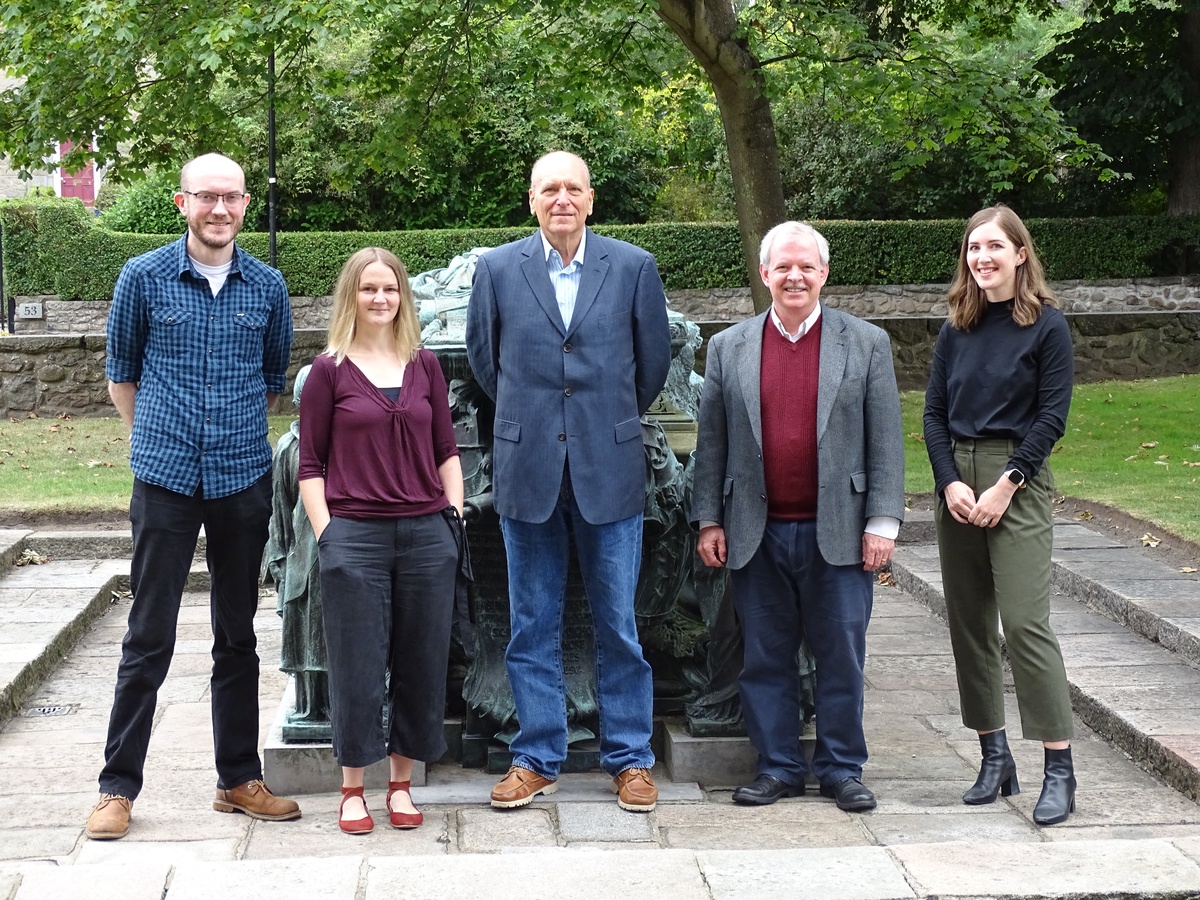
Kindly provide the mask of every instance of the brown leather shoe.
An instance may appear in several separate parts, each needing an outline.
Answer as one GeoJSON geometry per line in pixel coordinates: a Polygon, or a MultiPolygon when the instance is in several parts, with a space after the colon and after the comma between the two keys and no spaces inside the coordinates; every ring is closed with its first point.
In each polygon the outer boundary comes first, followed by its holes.
{"type": "Polygon", "coordinates": [[[87,838],[98,840],[109,840],[122,838],[128,832],[131,815],[132,801],[122,796],[105,793],[100,795],[100,799],[87,820],[85,831],[87,838]]]}
{"type": "Polygon", "coordinates": [[[491,792],[491,805],[496,808],[512,808],[527,805],[539,794],[551,794],[559,789],[555,780],[547,779],[529,770],[516,766],[512,766],[505,777],[491,792]]]}
{"type": "Polygon", "coordinates": [[[229,790],[217,789],[213,806],[214,810],[228,813],[241,812],[255,819],[274,821],[297,819],[302,815],[297,803],[289,799],[275,797],[262,780],[252,780],[229,790]]]}
{"type": "Polygon", "coordinates": [[[648,812],[655,809],[658,792],[649,770],[642,768],[631,768],[623,771],[614,777],[611,789],[618,795],[618,803],[621,808],[637,812],[648,812]]]}

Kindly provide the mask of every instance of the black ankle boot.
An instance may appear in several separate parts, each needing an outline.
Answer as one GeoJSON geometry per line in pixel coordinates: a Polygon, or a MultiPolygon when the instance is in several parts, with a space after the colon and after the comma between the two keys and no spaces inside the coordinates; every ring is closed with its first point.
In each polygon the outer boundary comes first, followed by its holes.
{"type": "Polygon", "coordinates": [[[1059,750],[1045,749],[1045,777],[1041,794],[1033,812],[1033,820],[1040,825],[1056,824],[1065,821],[1070,813],[1075,811],[1076,779],[1074,775],[1071,747],[1059,750]]]}
{"type": "Polygon", "coordinates": [[[963,802],[969,805],[980,805],[994,802],[999,794],[1006,796],[1020,794],[1020,789],[1016,774],[1016,766],[1007,742],[1005,729],[978,735],[982,751],[982,763],[976,782],[963,796],[963,802]]]}

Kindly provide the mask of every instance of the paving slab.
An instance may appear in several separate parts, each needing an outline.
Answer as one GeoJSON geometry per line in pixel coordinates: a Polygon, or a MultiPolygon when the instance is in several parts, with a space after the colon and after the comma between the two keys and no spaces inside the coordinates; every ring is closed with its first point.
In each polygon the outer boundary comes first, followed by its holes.
{"type": "Polygon", "coordinates": [[[160,841],[127,842],[123,840],[111,841],[83,841],[79,851],[74,860],[75,866],[146,865],[164,864],[175,865],[186,862],[207,863],[237,860],[241,842],[239,838],[220,840],[160,841]]]}
{"type": "Polygon", "coordinates": [[[337,824],[339,795],[308,795],[301,798],[302,818],[288,823],[255,823],[244,846],[242,859],[276,859],[300,856],[320,857],[332,854],[360,854],[374,856],[443,856],[454,843],[455,808],[420,805],[425,821],[418,829],[394,829],[389,823],[382,793],[368,797],[368,807],[375,821],[375,828],[368,834],[349,835],[340,831],[337,824]],[[263,828],[260,824],[276,825],[281,827],[263,828]]]}
{"type": "Polygon", "coordinates": [[[1056,551],[1083,549],[1096,549],[1121,548],[1125,546],[1119,539],[1108,535],[1096,532],[1082,525],[1064,524],[1056,524],[1053,528],[1053,546],[1056,551]]]}
{"type": "Polygon", "coordinates": [[[71,866],[31,872],[24,876],[14,900],[118,900],[160,900],[165,894],[171,868],[170,863],[139,861],[110,864],[103,878],[98,878],[94,869],[71,866]]]}
{"type": "Polygon", "coordinates": [[[653,817],[643,814],[633,814],[614,804],[582,803],[563,803],[557,805],[557,825],[562,838],[569,843],[618,841],[627,842],[649,842],[655,839],[653,817]]]}
{"type": "Polygon", "coordinates": [[[903,873],[884,849],[870,847],[845,847],[847,848],[746,852],[726,851],[704,851],[697,854],[713,899],[751,897],[759,900],[903,900],[917,896],[906,881],[903,873]]]}
{"type": "Polygon", "coordinates": [[[176,866],[169,889],[162,900],[223,900],[251,896],[256,900],[355,900],[359,895],[359,883],[365,861],[358,857],[335,857],[307,861],[302,864],[284,860],[262,861],[245,861],[223,864],[188,862],[176,866]]]}
{"type": "Polygon", "coordinates": [[[982,844],[1039,842],[1043,840],[1039,829],[1001,801],[990,805],[991,809],[987,814],[957,811],[966,807],[960,800],[962,789],[954,796],[943,796],[943,802],[958,802],[958,809],[934,815],[912,814],[890,814],[877,810],[864,818],[863,824],[876,842],[882,845],[895,846],[912,843],[970,841],[982,844]]]}
{"type": "Polygon", "coordinates": [[[58,859],[71,854],[82,835],[82,823],[73,827],[31,827],[19,825],[10,820],[9,824],[18,827],[0,828],[0,860],[58,859]]]}
{"type": "Polygon", "coordinates": [[[607,900],[644,900],[649,897],[669,897],[673,900],[710,900],[711,895],[692,852],[665,850],[652,853],[637,851],[604,852],[580,849],[537,850],[501,861],[491,856],[458,856],[417,860],[374,858],[369,863],[364,900],[493,900],[497,897],[510,897],[525,900],[592,900],[601,895],[607,900]]]}
{"type": "Polygon", "coordinates": [[[520,848],[559,846],[554,820],[554,808],[538,803],[524,807],[506,810],[494,810],[490,808],[468,808],[459,810],[457,814],[458,836],[458,851],[465,853],[493,853],[520,848]]]}
{"type": "Polygon", "coordinates": [[[904,869],[911,883],[921,892],[942,898],[989,897],[1059,898],[1072,896],[1141,897],[1200,889],[1200,866],[1166,840],[1132,841],[1110,840],[1030,844],[997,844],[985,847],[973,844],[942,843],[894,846],[888,850],[904,869]]]}
{"type": "MultiPolygon", "coordinates": [[[[698,897],[921,896],[931,893],[902,861],[914,847],[974,848],[962,857],[975,869],[998,853],[1047,847],[1086,848],[1078,856],[1087,866],[1091,846],[1124,842],[1157,856],[1159,844],[1173,848],[1162,884],[1170,884],[1171,897],[1195,891],[1193,867],[1200,867],[1200,670],[1180,658],[1193,639],[1200,646],[1200,604],[1190,596],[1197,579],[1181,579],[1151,560],[1152,577],[1087,581],[1068,555],[1108,552],[1107,538],[1061,523],[1053,615],[1061,636],[1081,720],[1073,747],[1080,779],[1077,813],[1066,824],[1038,829],[1031,821],[1043,764],[1040,743],[1020,740],[1019,714],[1010,684],[1004,701],[1023,793],[983,807],[964,807],[960,794],[974,780],[979,750],[973,733],[961,725],[951,652],[943,623],[935,614],[940,592],[936,547],[904,544],[897,553],[896,579],[916,589],[877,588],[874,623],[869,631],[865,720],[871,754],[863,775],[877,793],[880,807],[865,815],[846,814],[813,792],[766,808],[733,805],[729,791],[676,782],[657,771],[661,802],[652,814],[620,811],[602,772],[560,778],[560,791],[528,808],[501,812],[486,805],[497,776],[443,765],[431,767],[429,786],[414,789],[424,826],[404,832],[387,826],[382,791],[367,796],[378,827],[367,837],[344,836],[336,827],[338,795],[334,790],[300,797],[304,816],[293,823],[261,822],[211,811],[214,777],[208,692],[211,665],[207,594],[186,594],[181,609],[177,660],[162,691],[143,790],[126,840],[103,844],[82,839],[83,821],[94,799],[128,598],[108,603],[97,625],[27,697],[26,705],[69,704],[71,714],[34,720],[19,717],[0,731],[9,790],[0,789],[0,854],[103,872],[140,859],[150,866],[177,867],[167,896],[270,896],[285,872],[298,875],[304,892],[335,897],[348,884],[356,893],[349,896],[594,896],[599,883],[608,897],[612,874],[634,871],[613,895],[698,897]],[[56,827],[2,828],[34,802],[56,827]],[[830,867],[822,853],[861,862],[853,875],[814,882],[830,867]],[[329,863],[344,870],[332,895],[323,880],[329,863]],[[1123,630],[1117,615],[1140,633],[1173,643],[1157,645],[1123,630]],[[1119,598],[1114,583],[1156,596],[1119,598]],[[1129,757],[1177,788],[1167,788],[1129,757]],[[1067,593],[1085,582],[1090,593],[1067,593]]],[[[4,627],[70,622],[62,598],[86,605],[97,598],[85,588],[13,587],[0,576],[0,647],[29,643],[3,633],[4,627]]],[[[287,679],[274,669],[281,626],[274,612],[274,596],[265,591],[257,624],[263,665],[260,730],[267,732],[287,679]]],[[[0,899],[11,900],[23,873],[0,862],[0,899]]],[[[946,874],[947,897],[965,896],[975,886],[960,873],[946,874]]],[[[1004,896],[1022,896],[1031,874],[1018,869],[1004,896]]],[[[95,561],[61,560],[66,582],[95,561]]],[[[1148,897],[1168,890],[1149,883],[1138,888],[1148,897]]],[[[1078,567],[1095,566],[1097,556],[1077,557],[1078,567]]],[[[111,570],[127,573],[129,563],[115,560],[111,570]]],[[[1109,888],[1093,879],[1094,896],[1109,888]]]]}

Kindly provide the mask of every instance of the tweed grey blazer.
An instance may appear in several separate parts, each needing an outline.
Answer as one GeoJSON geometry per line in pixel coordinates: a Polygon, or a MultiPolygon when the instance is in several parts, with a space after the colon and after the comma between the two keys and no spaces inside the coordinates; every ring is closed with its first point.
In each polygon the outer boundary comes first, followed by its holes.
{"type": "MultiPolygon", "coordinates": [[[[840,311],[823,306],[817,411],[818,487],[817,533],[819,550],[826,561],[834,565],[862,565],[862,532],[869,516],[888,516],[904,520],[904,461],[901,413],[889,338],[884,330],[840,311]]],[[[708,348],[705,381],[701,402],[690,519],[694,523],[707,520],[721,524],[725,530],[728,568],[741,568],[752,558],[762,539],[768,517],[763,460],[760,391],[762,339],[768,313],[763,313],[715,335],[708,348]]]]}

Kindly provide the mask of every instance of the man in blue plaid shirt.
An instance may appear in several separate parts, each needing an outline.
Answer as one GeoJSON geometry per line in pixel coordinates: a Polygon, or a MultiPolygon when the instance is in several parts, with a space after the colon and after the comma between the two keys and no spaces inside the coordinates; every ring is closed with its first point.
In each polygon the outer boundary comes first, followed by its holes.
{"type": "Polygon", "coordinates": [[[271,452],[266,414],[284,388],[293,332],[289,297],[282,276],[235,245],[249,200],[241,167],[226,157],[209,153],[184,165],[174,202],[187,220],[187,233],[176,242],[129,260],[117,280],[107,330],[107,375],[113,404],[131,431],[131,467],[135,477],[130,509],[133,536],[132,601],[109,724],[99,802],[87,821],[87,836],[96,839],[119,839],[128,831],[131,805],[140,791],[157,696],[172,660],[178,612],[201,526],[205,530],[211,585],[212,656],[211,701],[218,788],[212,808],[270,821],[300,817],[297,803],[273,796],[263,783],[258,751],[258,660],[253,622],[258,603],[258,575],[271,509],[271,452]]]}

